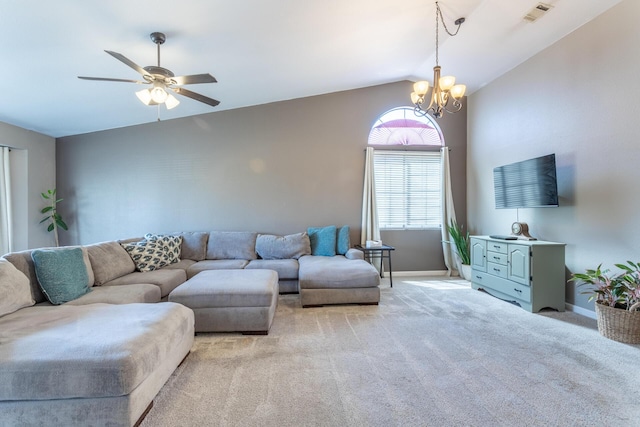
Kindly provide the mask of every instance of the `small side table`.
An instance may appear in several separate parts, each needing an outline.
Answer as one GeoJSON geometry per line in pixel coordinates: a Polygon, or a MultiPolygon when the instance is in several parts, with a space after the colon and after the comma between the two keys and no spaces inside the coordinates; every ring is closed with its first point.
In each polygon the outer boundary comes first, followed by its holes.
{"type": "Polygon", "coordinates": [[[395,251],[395,247],[383,244],[383,245],[375,247],[370,247],[368,248],[361,245],[355,245],[354,248],[359,250],[363,252],[366,260],[371,263],[375,259],[381,259],[380,277],[383,278],[384,269],[382,265],[383,260],[385,259],[388,261],[390,284],[391,287],[393,287],[392,276],[391,251],[395,251]]]}

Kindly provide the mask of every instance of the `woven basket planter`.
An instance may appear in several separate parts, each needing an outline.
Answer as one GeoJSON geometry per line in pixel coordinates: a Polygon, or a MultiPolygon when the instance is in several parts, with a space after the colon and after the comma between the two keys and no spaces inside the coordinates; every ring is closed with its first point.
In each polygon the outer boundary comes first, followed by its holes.
{"type": "Polygon", "coordinates": [[[599,332],[605,337],[620,342],[632,344],[640,344],[640,311],[630,311],[612,307],[596,303],[595,305],[597,316],[597,323],[599,332]]]}

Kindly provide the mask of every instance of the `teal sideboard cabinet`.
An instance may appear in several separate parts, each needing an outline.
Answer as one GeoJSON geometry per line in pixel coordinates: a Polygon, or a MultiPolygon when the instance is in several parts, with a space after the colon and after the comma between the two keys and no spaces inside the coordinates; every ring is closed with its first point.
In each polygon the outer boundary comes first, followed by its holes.
{"type": "Polygon", "coordinates": [[[565,311],[565,244],[545,241],[508,240],[494,239],[488,236],[471,236],[470,243],[471,247],[472,289],[481,289],[498,298],[516,303],[526,310],[532,312],[537,312],[544,308],[551,308],[561,311],[565,311]]]}

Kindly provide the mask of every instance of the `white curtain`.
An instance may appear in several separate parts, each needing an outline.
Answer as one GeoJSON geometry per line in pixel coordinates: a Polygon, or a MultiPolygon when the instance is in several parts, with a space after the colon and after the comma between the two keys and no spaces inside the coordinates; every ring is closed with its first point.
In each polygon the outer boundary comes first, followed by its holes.
{"type": "Polygon", "coordinates": [[[452,220],[456,222],[456,217],[451,187],[449,159],[449,149],[446,147],[441,147],[441,171],[442,175],[441,180],[442,189],[441,193],[442,225],[441,230],[442,234],[444,261],[448,271],[448,275],[457,274],[457,265],[452,241],[447,226],[450,225],[452,220]]]}
{"type": "MultiPolygon", "coordinates": [[[[380,240],[380,234],[377,209],[375,190],[374,159],[374,148],[368,146],[366,150],[362,208],[361,235],[361,244],[364,248],[367,240],[380,240]]],[[[382,268],[380,259],[374,259],[373,263],[379,271],[382,268]]]]}
{"type": "Polygon", "coordinates": [[[10,151],[8,147],[0,147],[0,254],[4,254],[13,251],[12,220],[11,192],[10,167],[9,159],[10,151]]]}

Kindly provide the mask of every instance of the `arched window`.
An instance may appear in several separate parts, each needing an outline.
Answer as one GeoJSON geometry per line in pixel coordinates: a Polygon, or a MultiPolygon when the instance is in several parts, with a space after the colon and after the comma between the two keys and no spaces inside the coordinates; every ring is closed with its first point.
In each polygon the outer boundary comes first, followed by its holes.
{"type": "Polygon", "coordinates": [[[392,146],[396,145],[409,146],[424,146],[439,147],[444,146],[444,139],[437,123],[429,116],[415,116],[413,107],[399,107],[388,111],[381,115],[374,124],[370,132],[368,140],[368,145],[379,146],[392,146]]]}
{"type": "Polygon", "coordinates": [[[430,116],[420,117],[415,115],[412,107],[400,107],[385,112],[374,124],[370,132],[368,144],[377,147],[374,156],[374,174],[379,226],[381,230],[421,230],[441,227],[441,158],[440,149],[445,143],[439,127],[430,116]],[[407,150],[408,146],[412,146],[412,150],[407,150]]]}

